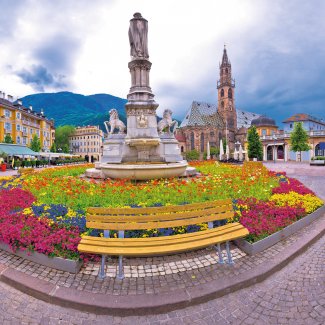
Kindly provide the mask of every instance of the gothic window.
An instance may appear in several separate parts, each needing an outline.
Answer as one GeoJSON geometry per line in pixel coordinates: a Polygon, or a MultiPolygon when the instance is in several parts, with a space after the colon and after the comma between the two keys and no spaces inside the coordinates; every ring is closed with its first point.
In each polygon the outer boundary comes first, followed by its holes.
{"type": "Polygon", "coordinates": [[[232,98],[232,90],[230,87],[228,90],[228,97],[231,98],[232,98]]]}
{"type": "Polygon", "coordinates": [[[225,102],[221,101],[221,108],[224,109],[224,103],[225,102]]]}
{"type": "Polygon", "coordinates": [[[201,133],[200,140],[201,152],[204,152],[205,147],[204,144],[204,135],[205,134],[201,133]]]}
{"type": "Polygon", "coordinates": [[[221,97],[224,97],[224,89],[221,89],[221,97]]]}
{"type": "Polygon", "coordinates": [[[194,140],[194,134],[192,131],[190,137],[191,150],[194,150],[195,149],[194,140]]]}
{"type": "Polygon", "coordinates": [[[181,153],[185,152],[184,151],[184,147],[182,145],[181,147],[181,153]]]}
{"type": "Polygon", "coordinates": [[[228,74],[228,68],[226,68],[225,71],[226,74],[228,74]]]}

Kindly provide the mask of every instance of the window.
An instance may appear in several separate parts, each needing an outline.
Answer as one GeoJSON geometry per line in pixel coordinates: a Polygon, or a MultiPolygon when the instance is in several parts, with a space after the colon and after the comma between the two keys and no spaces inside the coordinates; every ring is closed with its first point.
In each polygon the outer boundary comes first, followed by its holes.
{"type": "Polygon", "coordinates": [[[194,138],[194,134],[192,131],[190,136],[191,140],[190,143],[191,141],[191,150],[194,150],[195,149],[194,138]]]}
{"type": "Polygon", "coordinates": [[[290,123],[290,127],[291,129],[293,125],[290,123]]]}
{"type": "Polygon", "coordinates": [[[210,137],[214,137],[214,132],[210,132],[210,137]]]}
{"type": "Polygon", "coordinates": [[[16,112],[16,117],[17,119],[21,119],[21,113],[20,112],[16,112]]]}
{"type": "Polygon", "coordinates": [[[232,98],[232,90],[230,87],[228,90],[228,97],[231,98],[232,98]]]}
{"type": "Polygon", "coordinates": [[[5,130],[10,131],[11,131],[12,128],[11,123],[5,122],[4,126],[5,130]]]}
{"type": "Polygon", "coordinates": [[[26,133],[26,129],[27,130],[25,126],[23,126],[23,132],[26,133]]]}
{"type": "Polygon", "coordinates": [[[31,127],[30,132],[30,134],[33,134],[33,129],[31,127]]]}
{"type": "Polygon", "coordinates": [[[25,137],[24,136],[23,139],[23,144],[27,145],[26,144],[27,139],[25,137]]]}
{"type": "Polygon", "coordinates": [[[20,144],[21,138],[20,140],[20,136],[17,136],[16,139],[16,143],[19,144],[20,144]]]}
{"type": "Polygon", "coordinates": [[[18,124],[17,123],[16,128],[17,131],[21,131],[21,126],[22,125],[18,124]]]}
{"type": "Polygon", "coordinates": [[[204,144],[204,135],[205,134],[201,133],[200,140],[201,148],[201,152],[204,152],[205,147],[204,144]]]}
{"type": "Polygon", "coordinates": [[[5,112],[5,116],[6,118],[10,118],[11,116],[11,112],[10,111],[6,109],[5,112]]]}
{"type": "Polygon", "coordinates": [[[221,101],[221,108],[224,109],[224,103],[225,102],[221,101]]]}
{"type": "Polygon", "coordinates": [[[262,136],[265,136],[267,134],[267,130],[266,129],[262,129],[262,136]]]}
{"type": "Polygon", "coordinates": [[[222,89],[221,92],[221,97],[224,97],[224,89],[222,89]]]}

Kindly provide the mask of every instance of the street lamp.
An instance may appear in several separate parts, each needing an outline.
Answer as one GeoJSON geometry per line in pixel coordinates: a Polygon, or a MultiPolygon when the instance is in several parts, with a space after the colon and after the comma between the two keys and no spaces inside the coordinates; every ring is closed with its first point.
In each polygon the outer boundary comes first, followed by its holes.
{"type": "Polygon", "coordinates": [[[276,154],[275,146],[275,142],[277,138],[275,134],[274,133],[272,139],[273,137],[273,155],[274,163],[276,163],[275,152],[276,154]]]}

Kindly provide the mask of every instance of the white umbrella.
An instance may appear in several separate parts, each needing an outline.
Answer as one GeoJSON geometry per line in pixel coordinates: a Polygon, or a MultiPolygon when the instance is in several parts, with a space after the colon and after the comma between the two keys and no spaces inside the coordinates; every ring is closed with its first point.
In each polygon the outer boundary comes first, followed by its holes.
{"type": "Polygon", "coordinates": [[[227,143],[226,148],[226,155],[227,161],[229,159],[230,149],[229,151],[229,146],[227,143]]]}
{"type": "Polygon", "coordinates": [[[241,144],[240,143],[239,150],[239,161],[243,161],[243,149],[241,144]]]}
{"type": "Polygon", "coordinates": [[[238,152],[235,148],[234,155],[234,160],[238,160],[238,152]]]}
{"type": "Polygon", "coordinates": [[[207,160],[211,159],[210,152],[210,145],[208,140],[207,145],[207,160]]]}
{"type": "Polygon", "coordinates": [[[222,160],[223,158],[224,152],[222,138],[220,141],[220,149],[219,156],[219,160],[222,160]]]}

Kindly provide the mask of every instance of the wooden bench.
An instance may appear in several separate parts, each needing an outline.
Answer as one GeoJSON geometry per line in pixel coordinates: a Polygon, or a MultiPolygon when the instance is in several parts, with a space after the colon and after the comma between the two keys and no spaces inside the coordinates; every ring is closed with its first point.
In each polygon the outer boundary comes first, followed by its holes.
{"type": "Polygon", "coordinates": [[[88,228],[99,229],[104,230],[104,237],[83,236],[78,246],[79,251],[84,253],[101,254],[102,258],[99,275],[100,279],[105,277],[105,264],[107,255],[119,256],[119,268],[117,277],[121,280],[124,276],[123,271],[122,260],[123,256],[148,256],[178,253],[207,247],[212,245],[216,245],[219,257],[219,263],[224,263],[220,244],[225,242],[227,255],[228,259],[227,263],[233,264],[231,253],[229,247],[229,241],[243,237],[249,233],[247,229],[239,223],[231,223],[213,228],[213,221],[218,221],[234,217],[234,213],[231,199],[223,200],[175,206],[171,206],[140,208],[103,208],[95,207],[87,209],[86,224],[88,228]],[[208,229],[206,230],[189,233],[167,236],[139,238],[124,238],[124,232],[127,230],[143,230],[184,226],[195,225],[208,222],[208,229]],[[117,230],[120,238],[110,238],[110,230],[117,230]]]}

